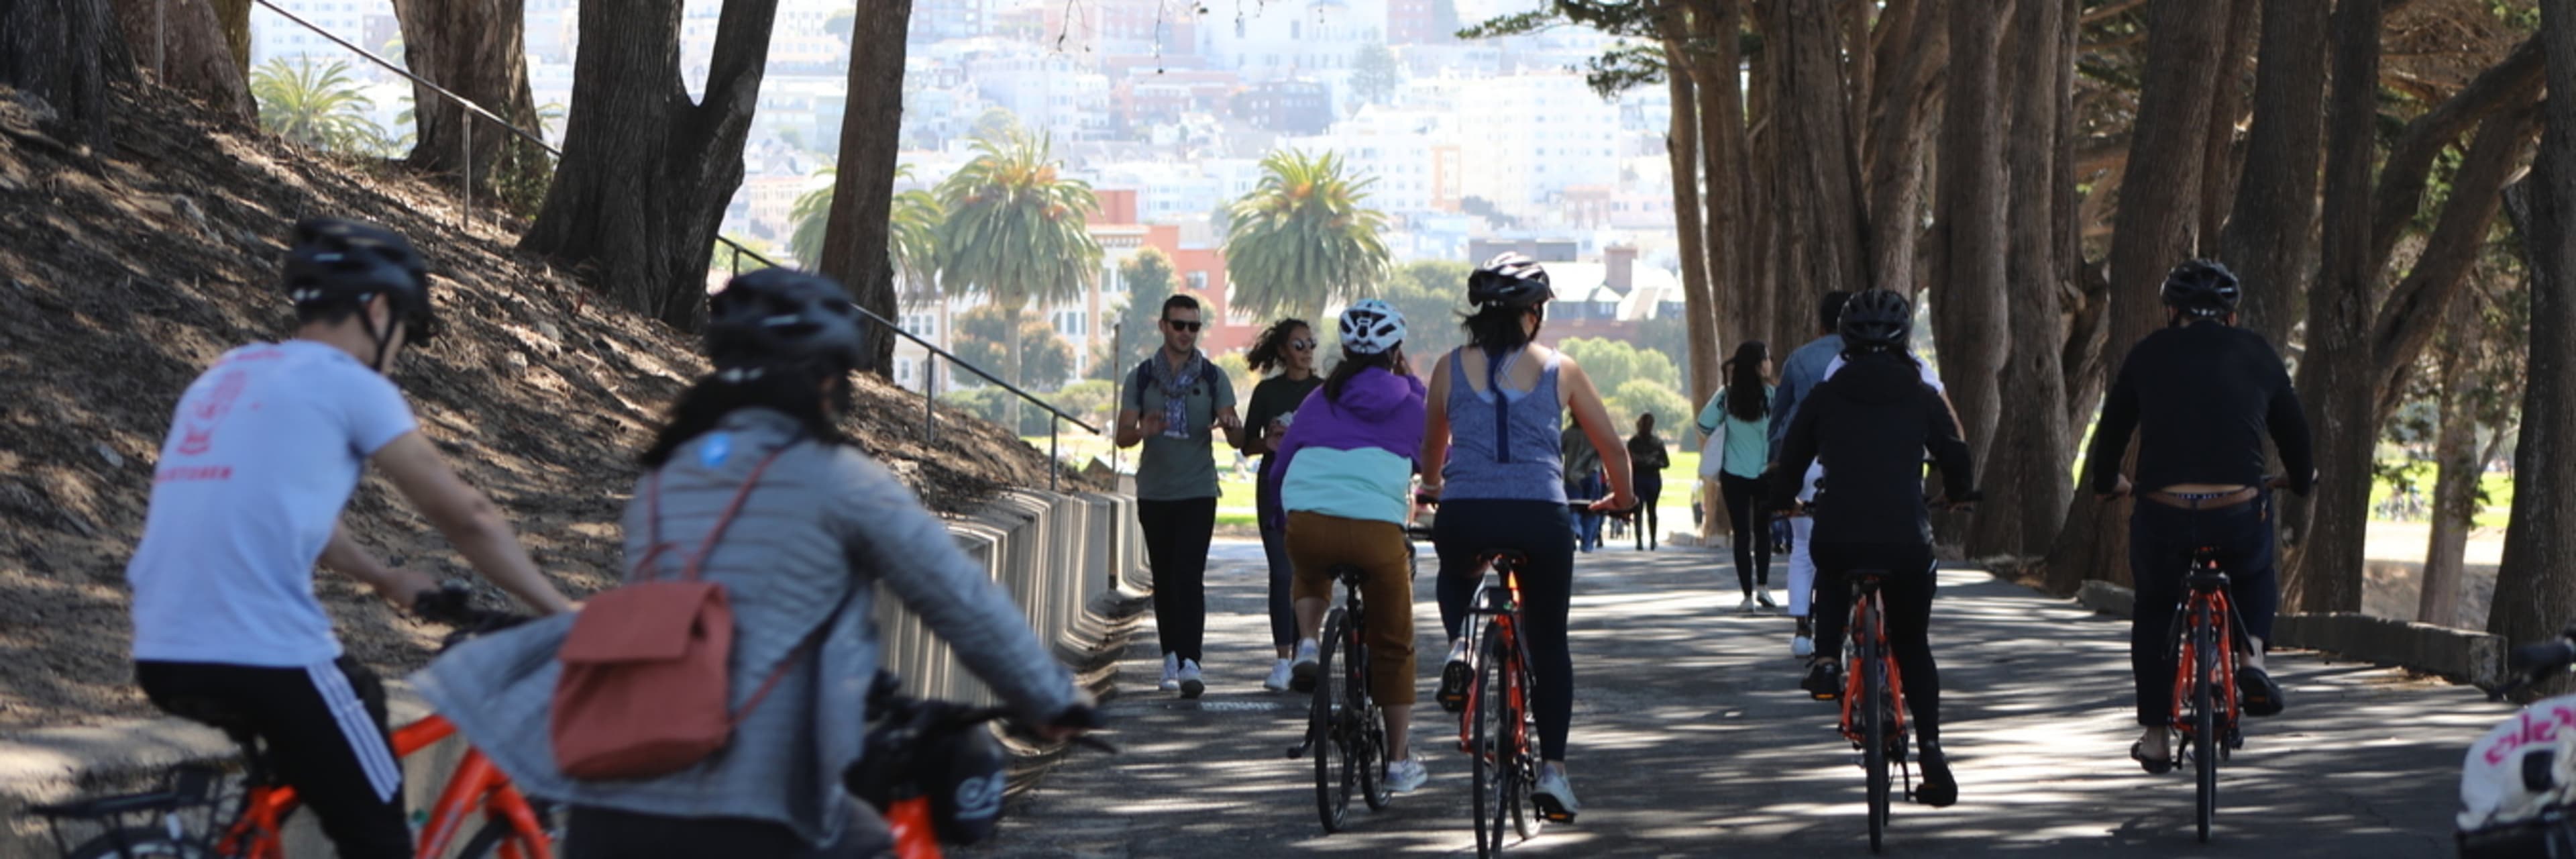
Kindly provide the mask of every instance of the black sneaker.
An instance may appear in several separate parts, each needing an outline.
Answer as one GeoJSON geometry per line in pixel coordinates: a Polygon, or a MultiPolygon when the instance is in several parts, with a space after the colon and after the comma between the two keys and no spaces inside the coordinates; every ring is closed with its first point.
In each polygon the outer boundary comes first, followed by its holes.
{"type": "Polygon", "coordinates": [[[2286,702],[2282,689],[2263,669],[2248,666],[2237,669],[2236,680],[2240,694],[2240,704],[2246,716],[2265,717],[2276,715],[2283,711],[2286,702]]]}
{"type": "Polygon", "coordinates": [[[1924,781],[1914,791],[1914,799],[1919,803],[1933,807],[1946,807],[1956,803],[1958,796],[1958,786],[1947,764],[1945,755],[1937,744],[1926,743],[1921,746],[1918,762],[1924,781]]]}
{"type": "Polygon", "coordinates": [[[1451,713],[1459,713],[1465,710],[1467,688],[1473,676],[1472,666],[1465,659],[1466,651],[1464,647],[1453,648],[1451,657],[1444,666],[1441,683],[1434,696],[1444,711],[1451,713]]]}
{"type": "Polygon", "coordinates": [[[1834,701],[1839,699],[1844,690],[1839,661],[1831,658],[1820,658],[1811,662],[1809,671],[1800,686],[1817,701],[1834,701]]]}

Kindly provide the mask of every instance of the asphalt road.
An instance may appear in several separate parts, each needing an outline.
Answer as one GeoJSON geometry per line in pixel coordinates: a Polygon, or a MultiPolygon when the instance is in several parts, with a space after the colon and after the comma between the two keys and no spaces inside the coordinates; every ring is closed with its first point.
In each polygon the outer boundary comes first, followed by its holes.
{"type": "MultiPolygon", "coordinates": [[[[1933,624],[1945,690],[1945,738],[1963,794],[1953,808],[1896,807],[1886,852],[1904,856],[2071,856],[2356,857],[2448,856],[2460,763],[2471,740],[2511,712],[2473,690],[2303,653],[2275,653],[2273,667],[2292,704],[2282,717],[2249,722],[2247,745],[2223,772],[2221,817],[2211,845],[2194,842],[2189,770],[2149,777],[2125,757],[2134,735],[2125,624],[1972,570],[1944,571],[1933,624]]],[[[1862,773],[1833,727],[1834,711],[1798,693],[1786,618],[1738,614],[1733,572],[1713,553],[1681,549],[1649,554],[1620,550],[1580,557],[1571,629],[1579,682],[1569,762],[1584,809],[1579,824],[1554,827],[1506,852],[1531,856],[1867,856],[1862,773]]],[[[1075,754],[1011,811],[1000,841],[974,855],[1045,857],[1473,856],[1466,762],[1447,742],[1457,724],[1431,701],[1441,646],[1428,557],[1415,581],[1423,689],[1413,738],[1433,771],[1430,783],[1377,814],[1354,808],[1351,830],[1325,837],[1314,815],[1311,762],[1283,757],[1302,734],[1303,698],[1260,689],[1271,658],[1258,544],[1219,542],[1209,573],[1209,692],[1196,702],[1155,691],[1160,652],[1148,623],[1129,651],[1109,712],[1123,755],[1075,754]]]]}

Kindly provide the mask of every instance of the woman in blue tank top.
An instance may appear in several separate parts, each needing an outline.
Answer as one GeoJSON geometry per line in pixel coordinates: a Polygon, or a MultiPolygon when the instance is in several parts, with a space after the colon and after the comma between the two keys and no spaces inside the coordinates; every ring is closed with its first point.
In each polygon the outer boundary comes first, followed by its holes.
{"type": "Polygon", "coordinates": [[[1635,506],[1627,450],[1593,384],[1573,360],[1533,342],[1552,292],[1544,269],[1521,254],[1505,253],[1478,269],[1469,280],[1469,343],[1437,362],[1429,390],[1421,466],[1425,492],[1443,500],[1432,532],[1440,563],[1437,598],[1452,648],[1437,699],[1451,713],[1464,707],[1467,608],[1480,579],[1479,553],[1516,550],[1529,559],[1519,573],[1526,640],[1536,677],[1534,703],[1544,767],[1533,797],[1549,819],[1571,822],[1579,808],[1563,766],[1572,705],[1572,667],[1567,635],[1574,545],[1563,482],[1560,435],[1568,408],[1598,451],[1611,482],[1610,497],[1596,502],[1595,509],[1624,510],[1635,506]]]}

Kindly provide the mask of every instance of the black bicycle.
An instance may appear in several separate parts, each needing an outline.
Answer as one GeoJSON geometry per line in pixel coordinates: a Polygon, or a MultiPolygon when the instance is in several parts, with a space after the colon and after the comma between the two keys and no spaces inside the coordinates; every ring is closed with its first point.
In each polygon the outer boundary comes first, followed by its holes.
{"type": "Polygon", "coordinates": [[[1369,693],[1369,660],[1365,637],[1365,610],[1361,587],[1366,572],[1354,564],[1336,564],[1329,572],[1345,591],[1344,604],[1330,609],[1323,620],[1316,673],[1297,677],[1298,691],[1312,691],[1308,731],[1302,743],[1288,752],[1290,759],[1313,753],[1318,815],[1327,834],[1344,829],[1350,799],[1356,792],[1371,811],[1384,809],[1393,795],[1382,777],[1389,747],[1381,710],[1369,693]],[[1335,670],[1337,652],[1344,653],[1338,674],[1335,670]]]}

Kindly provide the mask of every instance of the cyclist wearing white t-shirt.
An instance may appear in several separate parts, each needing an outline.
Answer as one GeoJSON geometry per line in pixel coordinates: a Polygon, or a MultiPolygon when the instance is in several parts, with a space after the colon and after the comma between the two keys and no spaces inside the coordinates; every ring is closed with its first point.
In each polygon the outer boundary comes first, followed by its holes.
{"type": "Polygon", "coordinates": [[[400,391],[384,374],[406,344],[424,343],[435,329],[424,264],[403,237],[372,225],[322,218],[298,224],[283,276],[299,320],[293,339],[232,349],[186,389],[158,460],[144,534],[126,571],[132,592],[137,682],[157,707],[262,739],[278,779],[295,788],[343,857],[409,857],[412,849],[400,798],[401,772],[387,741],[381,685],[372,673],[345,657],[311,585],[316,561],[360,581],[400,607],[437,586],[428,574],[389,567],[350,538],[338,519],[371,460],[484,576],[540,613],[568,612],[572,605],[543,578],[489,499],[460,481],[417,427],[400,391]]]}

